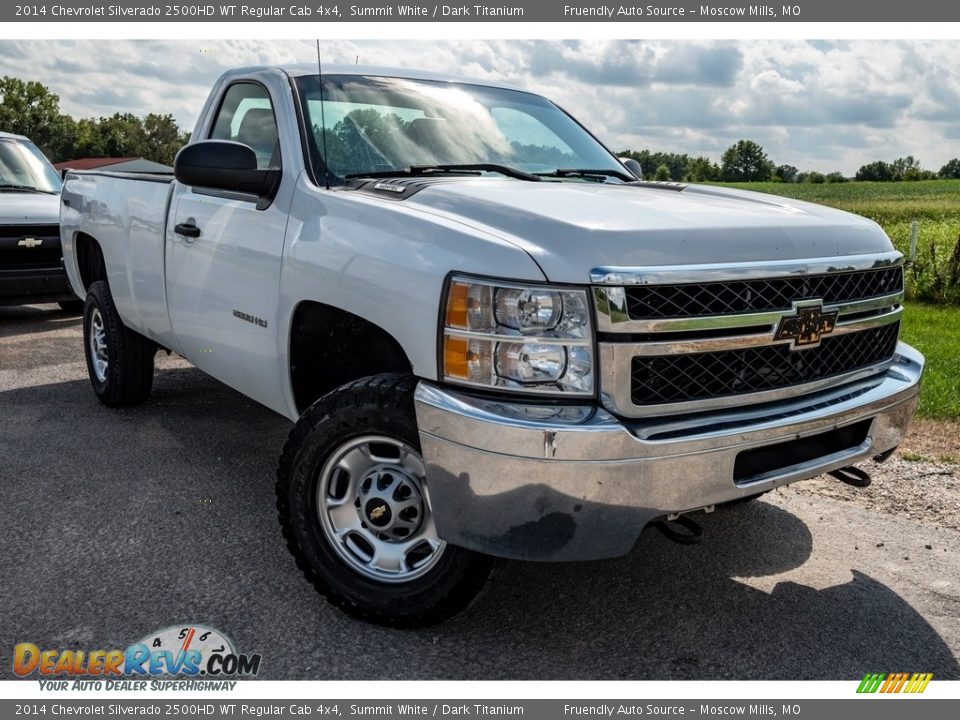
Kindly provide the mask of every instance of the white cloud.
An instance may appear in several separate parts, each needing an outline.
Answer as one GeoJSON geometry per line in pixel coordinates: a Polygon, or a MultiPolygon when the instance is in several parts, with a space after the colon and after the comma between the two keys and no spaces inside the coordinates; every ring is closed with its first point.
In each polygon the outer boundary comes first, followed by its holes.
{"type": "Polygon", "coordinates": [[[797,80],[792,80],[782,77],[778,71],[770,69],[761,72],[752,78],[750,85],[751,89],[755,91],[765,93],[788,94],[794,94],[802,91],[806,88],[803,83],[797,80]]]}
{"type": "MultiPolygon", "coordinates": [[[[933,170],[960,153],[960,64],[955,62],[959,41],[476,41],[341,41],[324,41],[320,47],[325,61],[423,68],[511,83],[545,94],[573,113],[614,149],[643,147],[718,157],[725,147],[742,137],[763,143],[772,159],[807,169],[853,173],[862,163],[912,154],[933,170]]],[[[314,41],[6,41],[0,42],[0,73],[43,82],[61,97],[61,109],[75,116],[105,116],[119,112],[172,114],[183,127],[191,128],[214,79],[229,67],[279,62],[312,62],[316,56],[314,41]]]]}

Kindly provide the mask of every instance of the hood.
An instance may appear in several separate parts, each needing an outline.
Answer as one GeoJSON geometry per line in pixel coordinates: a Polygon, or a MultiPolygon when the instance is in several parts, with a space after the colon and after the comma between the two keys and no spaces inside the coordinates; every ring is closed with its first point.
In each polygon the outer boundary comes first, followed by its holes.
{"type": "Polygon", "coordinates": [[[59,224],[60,196],[56,195],[11,191],[0,191],[0,224],[59,224]]]}
{"type": "Polygon", "coordinates": [[[551,282],[588,283],[590,270],[600,266],[638,267],[667,265],[802,259],[888,252],[894,248],[881,228],[870,220],[826,207],[758,193],[709,186],[625,185],[572,182],[528,182],[482,178],[431,184],[402,202],[500,236],[524,248],[538,264],[551,282]]]}

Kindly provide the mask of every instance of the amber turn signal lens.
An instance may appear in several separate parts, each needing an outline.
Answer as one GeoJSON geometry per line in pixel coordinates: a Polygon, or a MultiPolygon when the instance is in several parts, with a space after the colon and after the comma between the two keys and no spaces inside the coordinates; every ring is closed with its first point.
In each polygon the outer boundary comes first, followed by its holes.
{"type": "Polygon", "coordinates": [[[463,379],[469,379],[468,354],[468,339],[452,337],[447,336],[444,341],[444,373],[448,376],[463,379]]]}
{"type": "Polygon", "coordinates": [[[446,319],[446,326],[463,329],[467,328],[468,318],[467,319],[469,285],[459,282],[453,282],[450,286],[447,300],[446,319]]]}

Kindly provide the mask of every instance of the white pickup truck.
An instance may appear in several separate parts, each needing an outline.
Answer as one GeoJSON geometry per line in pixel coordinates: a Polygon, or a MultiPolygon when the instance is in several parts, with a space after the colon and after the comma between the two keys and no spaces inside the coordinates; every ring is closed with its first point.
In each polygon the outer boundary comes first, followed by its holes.
{"type": "Polygon", "coordinates": [[[403,70],[297,67],[250,68],[227,72],[217,83],[171,176],[69,172],[62,195],[62,242],[72,289],[85,298],[84,347],[94,391],[110,407],[143,402],[150,394],[156,349],[178,353],[208,374],[296,422],[279,461],[277,492],[282,531],[301,569],[332,603],[369,621],[406,626],[437,622],[464,608],[483,586],[493,556],[548,561],[587,560],[625,555],[650,523],[678,540],[695,540],[698,528],[689,513],[756,496],[777,486],[832,471],[852,483],[870,479],[852,464],[888,457],[904,437],[915,410],[923,358],[898,340],[903,294],[902,258],[876,223],[812,204],[714,187],[644,182],[565,111],[540,96],[515,89],[403,70]]]}
{"type": "Polygon", "coordinates": [[[0,131],[0,306],[52,302],[58,302],[65,311],[79,312],[83,304],[72,292],[63,266],[58,225],[61,179],[49,161],[28,138],[0,131]]]}

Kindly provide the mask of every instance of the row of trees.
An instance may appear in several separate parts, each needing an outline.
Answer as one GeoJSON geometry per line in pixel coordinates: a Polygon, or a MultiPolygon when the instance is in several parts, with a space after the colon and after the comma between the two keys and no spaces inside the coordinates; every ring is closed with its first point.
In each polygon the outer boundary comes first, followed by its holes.
{"type": "Polygon", "coordinates": [[[110,117],[76,119],[60,111],[59,97],[39,82],[4,76],[0,81],[0,129],[29,137],[52,162],[88,157],[141,157],[165,164],[172,164],[175,154],[189,140],[189,133],[181,131],[171,114],[149,114],[142,118],[129,113],[117,113],[110,117]]]}
{"type": "Polygon", "coordinates": [[[768,181],[792,183],[797,182],[844,182],[848,179],[839,172],[825,174],[814,172],[801,172],[794,165],[778,165],[770,160],[762,146],[752,140],[740,140],[729,147],[723,154],[719,164],[703,156],[693,157],[687,154],[624,150],[619,156],[635,158],[641,165],[645,176],[651,179],[696,182],[712,181],[743,182],[768,181]]]}
{"type": "Polygon", "coordinates": [[[955,158],[946,163],[938,172],[922,168],[919,161],[911,155],[891,162],[876,161],[863,166],[857,171],[856,180],[879,181],[923,180],[939,178],[952,179],[960,179],[960,158],[955,158]]]}
{"type": "MultiPolygon", "coordinates": [[[[752,140],[740,140],[726,149],[719,164],[703,156],[693,157],[687,154],[625,150],[618,154],[622,157],[629,157],[637,160],[643,168],[644,176],[650,179],[696,182],[711,181],[740,182],[768,181],[791,183],[843,183],[850,179],[840,172],[821,173],[816,171],[802,172],[796,167],[788,164],[777,165],[769,159],[762,146],[752,140]]],[[[925,180],[939,178],[960,179],[960,158],[952,159],[937,172],[921,168],[919,161],[911,155],[891,162],[878,161],[862,166],[856,173],[855,180],[875,181],[925,180]]]]}

